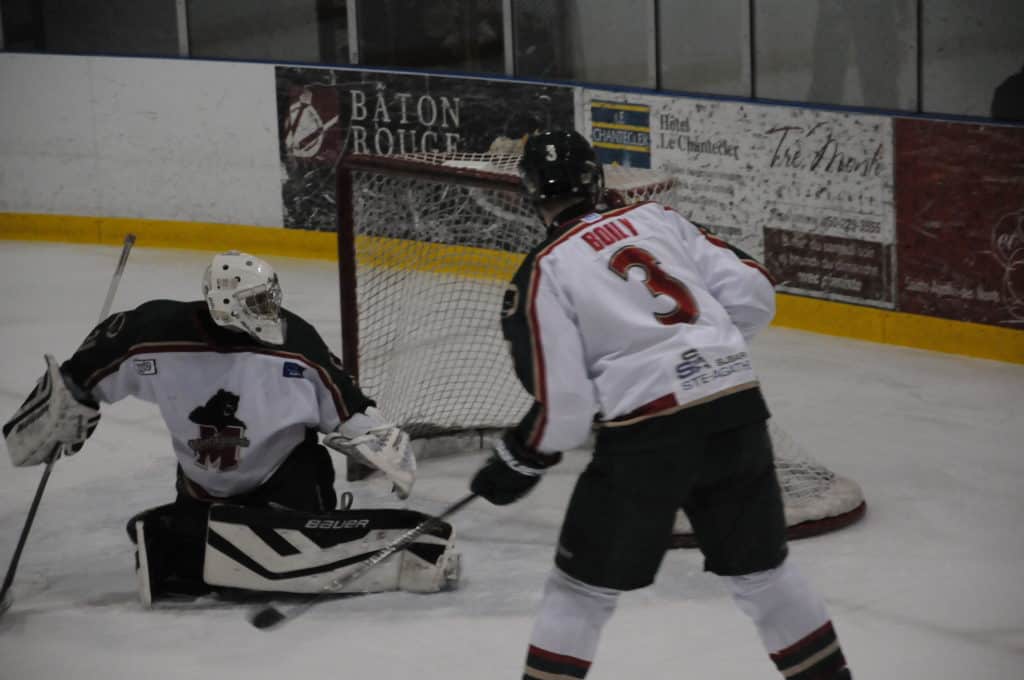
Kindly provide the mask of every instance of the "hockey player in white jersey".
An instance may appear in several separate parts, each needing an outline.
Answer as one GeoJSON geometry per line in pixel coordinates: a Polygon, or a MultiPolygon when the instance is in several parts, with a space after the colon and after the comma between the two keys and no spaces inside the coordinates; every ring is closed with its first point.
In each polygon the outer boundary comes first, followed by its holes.
{"type": "MultiPolygon", "coordinates": [[[[80,449],[99,421],[100,406],[132,396],[158,405],[178,461],[175,502],[143,512],[130,520],[127,532],[136,543],[140,596],[146,605],[164,596],[205,594],[212,588],[315,593],[401,532],[424,520],[420,513],[404,510],[350,510],[351,494],[340,509],[332,460],[326,446],[386,474],[400,498],[408,497],[415,478],[415,461],[407,434],[390,423],[358,387],[310,324],[281,306],[282,290],[276,273],[266,261],[246,253],[231,251],[214,256],[203,278],[201,301],[154,300],[104,319],[62,366],[47,355],[47,372],[22,407],[3,428],[11,459],[17,467],[47,462],[62,446],[69,455],[80,449]]],[[[428,592],[449,584],[455,561],[452,526],[444,524],[388,567],[373,571],[350,589],[361,592],[399,588],[428,592]]]]}
{"type": "Polygon", "coordinates": [[[507,432],[470,484],[473,491],[498,505],[514,502],[531,490],[565,450],[581,446],[594,426],[598,431],[592,460],[577,481],[560,534],[553,570],[547,582],[528,650],[524,678],[535,680],[584,678],[592,662],[602,628],[615,609],[619,593],[652,584],[668,545],[677,508],[687,512],[709,571],[722,576],[741,610],[751,617],[773,662],[786,678],[831,680],[851,677],[823,601],[788,560],[783,509],[766,422],[769,416],[748,351],[748,342],[772,320],[775,308],[773,283],[759,263],[654,201],[612,209],[604,202],[602,169],[590,145],[579,133],[547,131],[527,139],[520,166],[523,188],[549,229],[547,239],[528,254],[506,294],[502,323],[518,376],[536,401],[517,427],[507,432]]]}

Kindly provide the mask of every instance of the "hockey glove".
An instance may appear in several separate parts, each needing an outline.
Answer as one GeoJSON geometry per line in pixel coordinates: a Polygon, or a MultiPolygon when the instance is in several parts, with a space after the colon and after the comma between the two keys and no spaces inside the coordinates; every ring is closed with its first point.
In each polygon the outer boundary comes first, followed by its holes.
{"type": "Polygon", "coordinates": [[[497,505],[506,505],[521,499],[536,485],[547,468],[561,461],[561,453],[543,454],[533,450],[521,443],[510,430],[499,440],[494,443],[492,456],[476,474],[470,484],[471,491],[497,505]]]}
{"type": "Polygon", "coordinates": [[[364,413],[356,413],[335,432],[324,436],[322,444],[362,464],[383,472],[392,483],[395,494],[401,499],[407,498],[415,481],[417,465],[408,434],[386,420],[381,412],[374,407],[368,407],[364,413]]]}
{"type": "Polygon", "coordinates": [[[45,355],[47,369],[21,407],[3,427],[3,433],[12,462],[16,466],[30,466],[50,461],[62,446],[66,454],[70,455],[80,450],[99,422],[99,405],[88,395],[64,377],[57,363],[51,355],[45,355]]]}

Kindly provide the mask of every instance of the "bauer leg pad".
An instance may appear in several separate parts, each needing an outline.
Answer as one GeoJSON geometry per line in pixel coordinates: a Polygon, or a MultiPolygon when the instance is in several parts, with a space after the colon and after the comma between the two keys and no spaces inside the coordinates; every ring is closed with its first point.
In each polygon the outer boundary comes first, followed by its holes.
{"type": "Polygon", "coordinates": [[[174,503],[144,511],[136,515],[128,522],[127,531],[136,548],[135,564],[140,602],[146,607],[152,607],[153,601],[178,596],[196,597],[212,591],[201,579],[202,551],[201,524],[192,527],[188,517],[182,517],[174,503]]]}
{"type": "MultiPolygon", "coordinates": [[[[318,514],[227,505],[213,505],[210,511],[203,574],[204,581],[211,585],[259,591],[295,593],[320,593],[337,579],[342,578],[391,541],[428,518],[415,511],[391,509],[349,510],[318,514]]],[[[440,523],[435,529],[423,535],[403,551],[387,559],[336,593],[367,593],[402,589],[415,592],[434,592],[452,587],[457,579],[460,563],[454,548],[454,529],[450,524],[440,523]]]]}

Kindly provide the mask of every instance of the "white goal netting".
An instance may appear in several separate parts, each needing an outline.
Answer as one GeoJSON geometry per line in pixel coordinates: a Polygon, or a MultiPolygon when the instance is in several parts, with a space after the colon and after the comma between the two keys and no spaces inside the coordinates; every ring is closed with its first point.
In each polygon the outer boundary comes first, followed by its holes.
{"type": "MultiPolygon", "coordinates": [[[[531,399],[518,382],[498,322],[504,290],[525,253],[544,238],[544,228],[518,190],[517,154],[419,154],[400,157],[349,156],[339,174],[339,247],[343,298],[346,294],[345,273],[354,274],[355,299],[342,306],[345,364],[358,375],[362,389],[378,401],[386,414],[416,438],[498,429],[514,425],[530,406],[531,399]]],[[[816,533],[853,520],[864,507],[858,485],[833,473],[804,452],[777,425],[772,427],[776,464],[792,535],[816,533]]],[[[616,202],[656,201],[673,203],[673,179],[651,170],[606,166],[606,183],[616,202]]],[[[682,515],[677,528],[678,545],[687,545],[688,525],[682,515]]]]}

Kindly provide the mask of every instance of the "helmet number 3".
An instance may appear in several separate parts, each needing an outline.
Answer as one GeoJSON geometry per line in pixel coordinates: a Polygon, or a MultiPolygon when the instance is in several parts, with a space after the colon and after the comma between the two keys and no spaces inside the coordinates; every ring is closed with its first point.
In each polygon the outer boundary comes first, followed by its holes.
{"type": "Polygon", "coordinates": [[[696,322],[699,316],[697,304],[692,294],[684,283],[666,273],[660,266],[659,262],[651,252],[636,246],[627,246],[620,249],[610,258],[608,265],[611,270],[624,280],[629,281],[629,270],[635,267],[641,269],[645,276],[644,285],[653,297],[667,296],[675,302],[674,308],[666,312],[657,312],[653,314],[658,322],[665,325],[670,325],[683,323],[692,324],[696,322]]]}
{"type": "Polygon", "coordinates": [[[547,144],[545,147],[545,161],[554,161],[558,160],[558,154],[555,145],[551,144],[547,144]]]}

